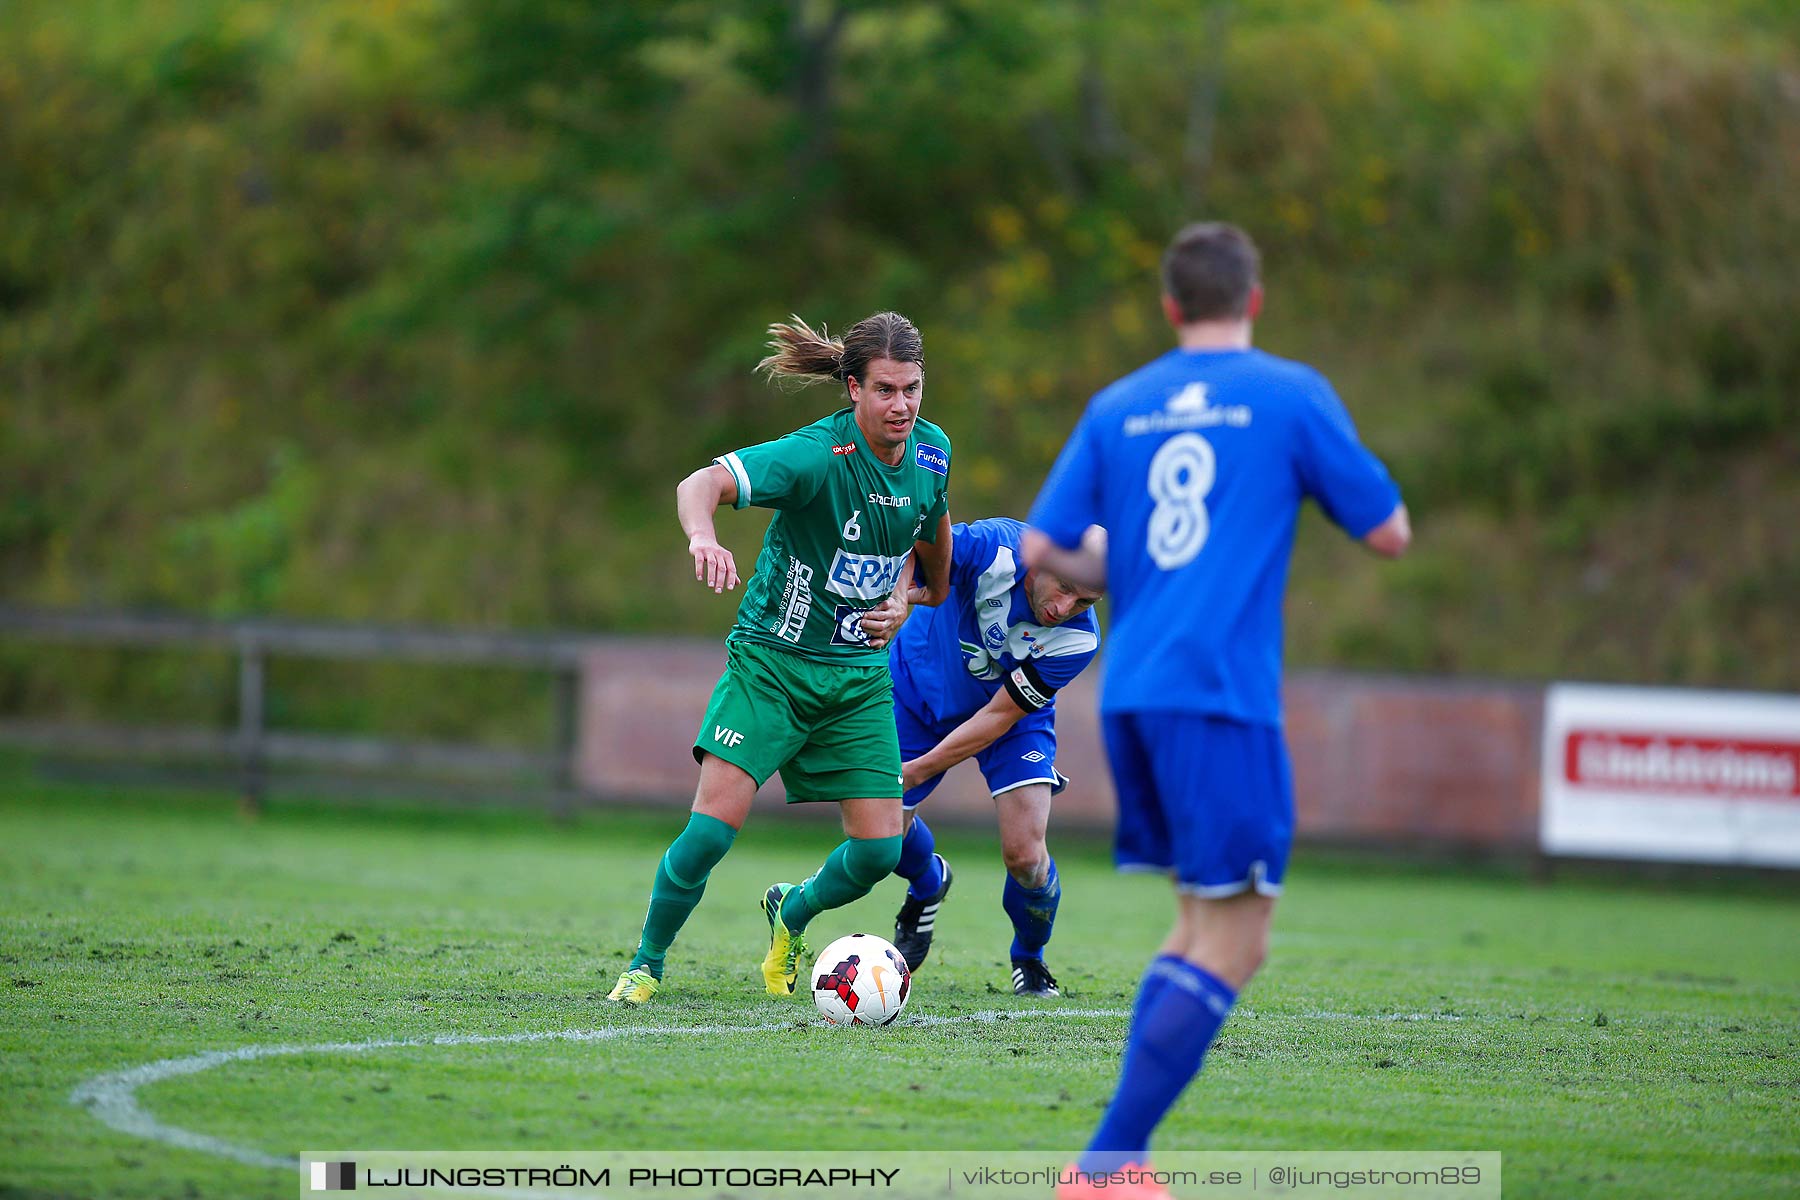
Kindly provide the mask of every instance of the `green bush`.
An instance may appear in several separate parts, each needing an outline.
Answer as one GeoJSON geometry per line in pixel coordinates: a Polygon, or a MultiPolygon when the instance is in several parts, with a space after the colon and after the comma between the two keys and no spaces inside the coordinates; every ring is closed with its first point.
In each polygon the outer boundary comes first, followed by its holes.
{"type": "MultiPolygon", "coordinates": [[[[1290,644],[1299,663],[1800,688],[1800,663],[1780,612],[1800,549],[1800,233],[1797,14],[1785,4],[1440,3],[1225,5],[1046,3],[605,4],[429,0],[404,5],[32,2],[0,8],[0,597],[16,602],[404,622],[720,633],[726,606],[690,585],[670,504],[675,480],[717,452],[805,423],[837,402],[822,390],[777,393],[751,377],[766,324],[793,311],[840,327],[880,306],[909,312],[926,332],[929,414],[957,439],[956,514],[1022,513],[1087,394],[1167,344],[1151,291],[1160,245],[1182,219],[1214,213],[1246,224],[1264,245],[1271,298],[1260,342],[1326,369],[1405,488],[1420,530],[1413,562],[1382,570],[1309,523],[1296,561],[1290,644]]],[[[45,701],[43,664],[11,656],[6,705],[45,701]]],[[[72,670],[54,694],[129,691],[124,672],[72,670]]],[[[727,515],[721,525],[742,559],[753,555],[760,521],[727,515]]]]}

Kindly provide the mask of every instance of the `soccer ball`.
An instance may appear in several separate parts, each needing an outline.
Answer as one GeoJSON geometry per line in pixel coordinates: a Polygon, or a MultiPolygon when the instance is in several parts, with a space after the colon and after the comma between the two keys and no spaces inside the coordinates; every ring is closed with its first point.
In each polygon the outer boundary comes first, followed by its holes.
{"type": "Polygon", "coordinates": [[[829,944],[817,958],[813,972],[813,994],[817,1008],[828,1023],[835,1025],[885,1025],[894,1021],[904,1008],[910,991],[910,968],[896,948],[880,936],[858,933],[843,937],[829,944]]]}

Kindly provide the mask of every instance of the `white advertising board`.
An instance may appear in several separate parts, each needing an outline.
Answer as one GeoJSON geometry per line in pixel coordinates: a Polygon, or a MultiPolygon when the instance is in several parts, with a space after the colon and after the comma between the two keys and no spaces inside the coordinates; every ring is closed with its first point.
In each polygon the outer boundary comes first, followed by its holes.
{"type": "Polygon", "coordinates": [[[1800,697],[1687,690],[1556,684],[1547,691],[1542,765],[1541,845],[1547,854],[1800,867],[1800,697]]]}

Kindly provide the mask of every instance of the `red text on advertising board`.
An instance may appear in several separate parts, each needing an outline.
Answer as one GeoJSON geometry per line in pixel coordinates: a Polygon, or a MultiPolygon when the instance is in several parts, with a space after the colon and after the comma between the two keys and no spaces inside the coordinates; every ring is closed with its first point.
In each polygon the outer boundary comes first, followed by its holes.
{"type": "Polygon", "coordinates": [[[1564,777],[1571,785],[1615,791],[1724,795],[1766,799],[1788,799],[1800,796],[1800,742],[1763,741],[1721,737],[1694,737],[1677,734],[1578,729],[1568,732],[1564,748],[1564,777]]]}

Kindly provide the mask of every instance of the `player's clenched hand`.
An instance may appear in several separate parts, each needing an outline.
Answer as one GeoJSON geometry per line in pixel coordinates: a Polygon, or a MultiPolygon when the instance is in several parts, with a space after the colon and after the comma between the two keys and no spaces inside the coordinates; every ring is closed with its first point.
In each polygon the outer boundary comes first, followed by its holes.
{"type": "Polygon", "coordinates": [[[860,620],[870,648],[877,649],[885,647],[897,633],[908,617],[911,606],[904,596],[896,592],[883,601],[881,605],[867,611],[860,620]]]}
{"type": "Polygon", "coordinates": [[[739,579],[732,554],[715,540],[698,536],[690,539],[690,551],[694,559],[696,579],[718,593],[737,587],[739,579]]]}

